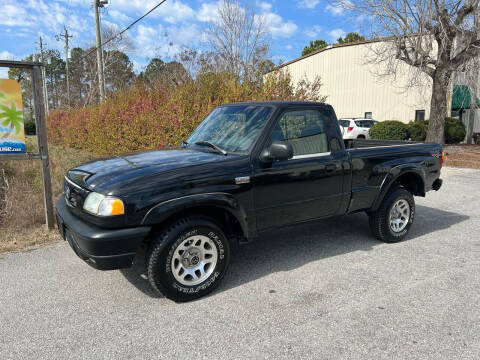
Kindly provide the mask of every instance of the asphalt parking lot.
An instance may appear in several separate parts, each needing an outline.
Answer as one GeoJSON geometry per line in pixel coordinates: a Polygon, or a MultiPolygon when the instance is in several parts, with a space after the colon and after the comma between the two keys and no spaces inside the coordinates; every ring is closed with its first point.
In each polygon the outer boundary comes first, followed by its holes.
{"type": "Polygon", "coordinates": [[[416,221],[407,240],[397,244],[383,244],[371,238],[366,215],[360,214],[324,220],[301,227],[286,229],[269,234],[260,241],[239,249],[222,284],[212,295],[191,303],[177,304],[155,294],[144,277],[141,259],[131,270],[104,272],[94,270],[77,258],[65,242],[26,252],[0,255],[0,359],[102,358],[235,359],[480,359],[480,170],[443,169],[444,187],[438,192],[430,192],[425,199],[417,198],[416,221]]]}

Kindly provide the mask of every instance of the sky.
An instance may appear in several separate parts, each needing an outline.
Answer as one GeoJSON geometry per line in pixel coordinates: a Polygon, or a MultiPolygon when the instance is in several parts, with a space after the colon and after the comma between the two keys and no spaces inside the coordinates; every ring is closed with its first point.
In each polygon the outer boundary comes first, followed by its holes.
{"type": "MultiPolygon", "coordinates": [[[[63,43],[56,40],[56,35],[61,34],[65,25],[73,36],[70,40],[70,47],[94,45],[95,36],[92,0],[0,0],[0,59],[19,60],[39,50],[38,41],[41,35],[46,48],[59,49],[64,57],[63,43]]],[[[287,1],[275,0],[266,1],[252,0],[240,0],[254,7],[256,13],[263,14],[272,43],[270,54],[275,63],[284,62],[299,57],[303,48],[310,40],[323,39],[329,43],[335,43],[338,37],[352,31],[359,31],[362,27],[361,21],[352,17],[347,11],[333,6],[326,0],[291,0],[287,1]]],[[[215,20],[217,1],[179,0],[167,0],[165,3],[127,32],[135,47],[128,54],[137,72],[141,71],[152,57],[159,57],[167,61],[172,59],[182,46],[200,49],[204,46],[202,34],[205,28],[215,20]]],[[[101,10],[102,24],[121,30],[156,5],[161,0],[109,0],[109,5],[101,10]]],[[[0,77],[6,77],[6,70],[0,69],[0,77]]]]}

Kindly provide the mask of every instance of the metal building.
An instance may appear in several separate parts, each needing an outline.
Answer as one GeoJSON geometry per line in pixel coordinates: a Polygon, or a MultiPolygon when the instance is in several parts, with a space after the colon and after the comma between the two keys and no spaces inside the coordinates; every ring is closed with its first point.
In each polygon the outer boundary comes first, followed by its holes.
{"type": "MultiPolygon", "coordinates": [[[[397,120],[407,123],[411,121],[429,119],[431,92],[431,78],[399,60],[393,60],[388,64],[372,61],[377,50],[384,48],[390,38],[385,38],[345,44],[332,45],[311,54],[306,55],[282,64],[279,68],[288,70],[295,84],[303,78],[312,80],[319,75],[323,85],[320,90],[321,94],[329,96],[326,101],[334,107],[338,118],[347,117],[366,117],[381,121],[386,120],[397,120]],[[395,75],[385,75],[387,68],[396,68],[395,75]]],[[[454,105],[462,102],[458,97],[459,92],[452,90],[462,84],[457,84],[452,87],[449,103],[454,105]]],[[[477,110],[477,119],[475,123],[475,132],[480,132],[480,110],[477,110]]],[[[462,116],[462,109],[454,108],[448,110],[454,116],[462,116]]]]}

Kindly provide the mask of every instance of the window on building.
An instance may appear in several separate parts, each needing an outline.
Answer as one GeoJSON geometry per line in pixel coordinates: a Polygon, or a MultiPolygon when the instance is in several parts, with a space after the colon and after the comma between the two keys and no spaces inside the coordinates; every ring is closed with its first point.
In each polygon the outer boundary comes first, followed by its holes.
{"type": "Polygon", "coordinates": [[[372,119],[372,112],[365,112],[364,115],[365,115],[364,118],[368,119],[372,119]]]}
{"type": "Polygon", "coordinates": [[[294,152],[294,156],[319,153],[328,152],[328,147],[327,138],[324,125],[324,117],[321,112],[314,110],[304,110],[300,111],[288,111],[283,114],[273,131],[270,137],[271,141],[287,141],[292,145],[294,152]]]}
{"type": "Polygon", "coordinates": [[[425,121],[425,110],[416,110],[415,115],[415,121],[425,121]]]}
{"type": "Polygon", "coordinates": [[[462,115],[462,109],[453,110],[452,108],[451,112],[451,116],[452,118],[461,119],[462,115]]]}

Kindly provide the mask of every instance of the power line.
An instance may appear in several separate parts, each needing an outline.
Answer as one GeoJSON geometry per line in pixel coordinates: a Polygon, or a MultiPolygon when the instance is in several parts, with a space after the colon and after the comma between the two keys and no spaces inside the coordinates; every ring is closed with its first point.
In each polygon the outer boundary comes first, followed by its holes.
{"type": "Polygon", "coordinates": [[[147,12],[133,22],[121,31],[107,40],[100,44],[100,46],[97,46],[85,54],[82,58],[86,57],[95,51],[100,47],[101,49],[105,45],[112,41],[116,38],[120,36],[127,31],[137,23],[144,18],[154,11],[165,2],[167,0],[163,0],[147,12]]]}

